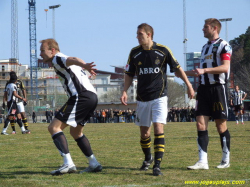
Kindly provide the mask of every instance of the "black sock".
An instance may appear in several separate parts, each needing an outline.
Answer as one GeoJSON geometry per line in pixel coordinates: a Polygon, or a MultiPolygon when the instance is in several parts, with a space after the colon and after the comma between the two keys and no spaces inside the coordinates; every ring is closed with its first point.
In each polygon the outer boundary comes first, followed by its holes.
{"type": "Polygon", "coordinates": [[[7,128],[10,122],[11,121],[7,118],[5,121],[4,126],[4,128],[7,128]]]}
{"type": "Polygon", "coordinates": [[[199,146],[203,151],[207,153],[207,149],[209,141],[208,135],[208,131],[206,130],[204,131],[198,131],[198,136],[197,141],[199,145],[199,146]]]}
{"type": "Polygon", "coordinates": [[[155,163],[154,167],[160,167],[160,164],[162,160],[164,152],[165,144],[164,133],[162,134],[155,134],[154,145],[155,158],[154,161],[155,159],[155,163]]]}
{"type": "Polygon", "coordinates": [[[224,133],[220,134],[221,146],[223,150],[224,145],[223,147],[223,137],[225,137],[226,141],[226,145],[229,151],[230,151],[230,134],[228,130],[228,128],[224,133]]]}
{"type": "Polygon", "coordinates": [[[28,125],[27,118],[23,118],[25,119],[22,119],[22,123],[23,123],[26,130],[28,130],[28,125]]]}
{"type": "Polygon", "coordinates": [[[85,135],[84,135],[79,138],[74,140],[78,143],[77,144],[85,156],[89,157],[90,156],[93,154],[89,141],[85,135]]]}
{"type": "Polygon", "coordinates": [[[24,125],[23,124],[21,120],[22,119],[17,119],[17,122],[20,128],[24,125]]]}
{"type": "Polygon", "coordinates": [[[13,131],[15,131],[15,121],[14,120],[10,120],[10,123],[13,131]]]}
{"type": "Polygon", "coordinates": [[[141,138],[140,143],[142,149],[145,156],[145,161],[149,161],[151,158],[151,137],[149,137],[145,139],[141,138]]]}
{"type": "Polygon", "coordinates": [[[62,157],[65,154],[69,153],[68,145],[67,140],[63,132],[59,132],[59,133],[53,135],[52,137],[55,145],[60,152],[62,157]]]}

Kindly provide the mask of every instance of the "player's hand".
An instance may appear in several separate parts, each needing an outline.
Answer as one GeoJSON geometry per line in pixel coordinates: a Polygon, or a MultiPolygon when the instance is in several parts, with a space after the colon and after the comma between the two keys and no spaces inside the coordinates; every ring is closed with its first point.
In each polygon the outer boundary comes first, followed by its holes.
{"type": "Polygon", "coordinates": [[[24,100],[22,101],[27,102],[27,99],[25,98],[22,99],[24,100]]]}
{"type": "Polygon", "coordinates": [[[95,62],[90,62],[92,63],[87,63],[84,65],[84,69],[86,69],[91,75],[96,76],[95,70],[96,72],[97,69],[93,67],[97,66],[93,63],[95,62]]]}
{"type": "Polygon", "coordinates": [[[193,99],[195,95],[195,92],[191,84],[187,86],[189,87],[186,88],[188,88],[187,92],[188,96],[188,98],[193,99]]]}
{"type": "Polygon", "coordinates": [[[123,93],[120,99],[122,104],[125,105],[127,105],[127,94],[124,90],[123,93]]]}

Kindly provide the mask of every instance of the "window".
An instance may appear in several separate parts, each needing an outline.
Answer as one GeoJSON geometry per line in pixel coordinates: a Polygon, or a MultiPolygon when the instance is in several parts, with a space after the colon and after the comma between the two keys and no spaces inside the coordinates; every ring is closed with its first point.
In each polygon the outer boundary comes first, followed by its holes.
{"type": "Polygon", "coordinates": [[[187,71],[195,69],[193,67],[193,66],[187,66],[187,71]]]}
{"type": "Polygon", "coordinates": [[[195,63],[192,61],[187,61],[187,66],[192,65],[195,63]]]}
{"type": "Polygon", "coordinates": [[[102,78],[101,81],[102,79],[102,84],[108,84],[108,82],[106,78],[102,78]]]}

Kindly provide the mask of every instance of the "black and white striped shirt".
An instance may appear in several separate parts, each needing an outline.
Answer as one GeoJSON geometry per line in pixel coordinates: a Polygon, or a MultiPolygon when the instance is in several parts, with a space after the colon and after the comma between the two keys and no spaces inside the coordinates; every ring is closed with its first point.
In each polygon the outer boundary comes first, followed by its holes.
{"type": "Polygon", "coordinates": [[[235,89],[231,94],[231,98],[233,103],[233,105],[242,105],[243,101],[242,102],[243,95],[247,94],[243,91],[241,90],[236,91],[235,89]]]}
{"type": "MultiPolygon", "coordinates": [[[[226,54],[230,57],[232,53],[232,50],[230,45],[224,40],[220,38],[219,38],[213,42],[209,42],[203,46],[201,53],[201,58],[200,67],[201,69],[217,67],[221,65],[222,65],[222,63],[221,56],[226,54]]],[[[230,67],[227,73],[215,74],[210,74],[206,73],[200,76],[200,84],[203,85],[222,84],[226,84],[228,77],[229,79],[230,67]]]]}
{"type": "Polygon", "coordinates": [[[86,75],[84,71],[81,67],[74,65],[72,65],[68,67],[66,65],[67,56],[61,53],[57,53],[54,57],[52,61],[52,63],[61,83],[63,84],[64,89],[69,97],[80,94],[85,91],[90,91],[96,94],[96,90],[90,82],[87,75],[86,75]]]}
{"type": "Polygon", "coordinates": [[[14,95],[14,91],[18,92],[17,91],[17,87],[15,83],[8,83],[5,89],[6,89],[7,95],[7,102],[16,101],[17,99],[14,95]]]}

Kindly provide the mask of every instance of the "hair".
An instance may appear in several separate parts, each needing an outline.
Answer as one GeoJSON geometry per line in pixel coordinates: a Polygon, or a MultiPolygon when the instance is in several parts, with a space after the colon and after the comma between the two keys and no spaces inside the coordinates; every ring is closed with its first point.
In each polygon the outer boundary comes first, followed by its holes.
{"type": "Polygon", "coordinates": [[[214,18],[209,18],[205,20],[205,23],[211,25],[213,27],[217,26],[215,27],[217,27],[218,35],[220,33],[222,25],[221,27],[221,25],[220,21],[218,19],[214,18]]]}
{"type": "Polygon", "coordinates": [[[50,39],[52,38],[48,39],[47,39],[39,41],[39,42],[43,44],[45,43],[49,44],[48,45],[50,51],[53,47],[57,52],[58,50],[60,52],[59,46],[56,40],[54,39],[50,39]]]}
{"type": "Polygon", "coordinates": [[[17,75],[15,74],[10,74],[10,78],[9,82],[11,83],[15,83],[17,80],[17,75]]]}
{"type": "Polygon", "coordinates": [[[11,77],[11,75],[16,75],[16,72],[14,71],[12,71],[9,73],[11,77]]]}
{"type": "Polygon", "coordinates": [[[141,24],[136,28],[140,29],[144,29],[146,33],[151,33],[151,38],[153,41],[154,29],[152,27],[151,25],[150,27],[150,25],[146,23],[143,23],[141,24]]]}

